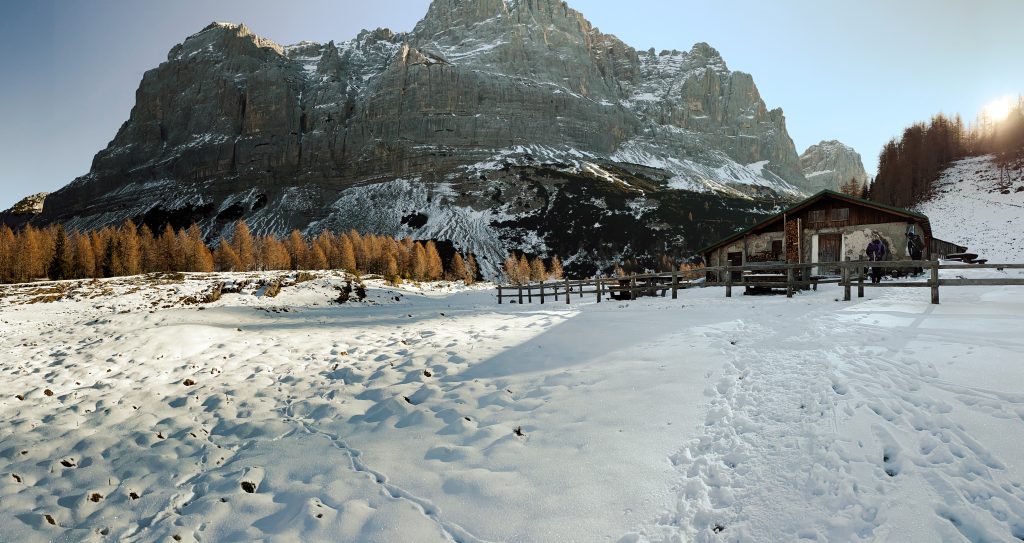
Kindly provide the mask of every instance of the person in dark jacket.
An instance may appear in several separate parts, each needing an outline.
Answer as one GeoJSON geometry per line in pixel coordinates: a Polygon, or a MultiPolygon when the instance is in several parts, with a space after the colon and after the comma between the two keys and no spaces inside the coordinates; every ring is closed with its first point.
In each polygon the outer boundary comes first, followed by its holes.
{"type": "MultiPolygon", "coordinates": [[[[922,238],[911,231],[907,231],[907,251],[912,260],[918,261],[922,259],[923,243],[922,238]]],[[[915,268],[914,270],[917,275],[923,273],[923,268],[915,268]]]]}
{"type": "MultiPolygon", "coordinates": [[[[885,246],[878,234],[874,234],[871,241],[868,245],[866,250],[869,260],[875,262],[879,262],[885,260],[886,252],[885,246]]],[[[882,275],[882,267],[877,265],[871,267],[871,283],[880,283],[882,275]]]]}

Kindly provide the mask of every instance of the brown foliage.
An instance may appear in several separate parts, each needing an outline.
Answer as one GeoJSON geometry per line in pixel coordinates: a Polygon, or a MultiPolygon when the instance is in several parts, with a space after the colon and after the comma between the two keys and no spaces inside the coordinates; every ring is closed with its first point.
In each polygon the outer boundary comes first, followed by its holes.
{"type": "Polygon", "coordinates": [[[25,281],[49,275],[64,278],[104,277],[156,272],[192,272],[302,269],[342,269],[380,274],[395,282],[405,278],[420,280],[436,280],[446,277],[471,284],[478,273],[474,256],[455,255],[448,270],[444,266],[437,246],[433,241],[422,242],[351,232],[338,235],[325,231],[310,240],[295,230],[283,241],[269,234],[256,239],[243,221],[236,222],[230,238],[222,238],[210,249],[197,225],[177,231],[168,226],[156,235],[147,226],[137,227],[129,220],[118,228],[107,227],[97,231],[65,233],[59,225],[40,230],[30,226],[16,233],[6,227],[0,228],[0,283],[25,281]]]}

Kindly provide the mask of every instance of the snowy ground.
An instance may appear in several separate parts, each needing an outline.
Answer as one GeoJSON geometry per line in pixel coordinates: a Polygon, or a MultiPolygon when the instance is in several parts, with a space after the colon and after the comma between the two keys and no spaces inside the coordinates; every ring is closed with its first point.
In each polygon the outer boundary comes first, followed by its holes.
{"type": "Polygon", "coordinates": [[[1024,538],[1024,334],[1024,287],[943,288],[941,306],[928,305],[928,289],[869,289],[867,298],[844,303],[835,285],[794,296],[723,297],[721,288],[683,291],[678,300],[495,306],[491,290],[373,286],[363,303],[331,304],[343,277],[333,275],[287,287],[271,299],[255,284],[208,304],[196,303],[217,279],[240,283],[242,276],[141,279],[0,288],[0,541],[254,541],[838,541],[1004,541],[1024,538]]]}
{"type": "Polygon", "coordinates": [[[1024,172],[1019,165],[1001,170],[991,155],[964,159],[953,163],[942,175],[935,185],[935,193],[930,200],[918,205],[917,210],[928,216],[935,236],[961,245],[967,245],[969,251],[994,263],[1024,262],[1024,172]]]}

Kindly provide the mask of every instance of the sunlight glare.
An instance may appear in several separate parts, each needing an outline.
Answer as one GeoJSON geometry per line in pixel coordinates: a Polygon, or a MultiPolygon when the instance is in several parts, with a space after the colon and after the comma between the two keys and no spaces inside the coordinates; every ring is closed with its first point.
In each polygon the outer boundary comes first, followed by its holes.
{"type": "Polygon", "coordinates": [[[998,122],[1003,120],[1008,116],[1014,105],[1014,97],[1009,95],[1005,95],[985,105],[982,109],[982,115],[992,122],[998,122]]]}

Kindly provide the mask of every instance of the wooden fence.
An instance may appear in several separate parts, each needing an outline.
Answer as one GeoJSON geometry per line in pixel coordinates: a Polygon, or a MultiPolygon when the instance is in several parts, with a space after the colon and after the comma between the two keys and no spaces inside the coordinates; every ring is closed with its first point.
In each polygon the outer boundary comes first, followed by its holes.
{"type": "Polygon", "coordinates": [[[931,303],[939,304],[939,286],[1024,285],[1024,278],[939,279],[939,269],[1024,269],[1024,264],[942,264],[938,261],[886,261],[879,263],[868,261],[846,261],[841,262],[788,264],[782,263],[754,263],[741,266],[719,266],[694,270],[703,277],[693,278],[694,272],[671,272],[640,274],[615,277],[598,277],[587,279],[537,282],[520,285],[498,285],[497,299],[499,304],[508,299],[516,300],[519,304],[552,301],[570,304],[574,296],[578,300],[592,295],[598,304],[606,297],[634,300],[641,296],[667,295],[670,291],[672,299],[676,299],[681,289],[725,286],[725,297],[731,297],[733,286],[748,289],[785,289],[788,297],[792,297],[796,290],[817,289],[819,284],[837,283],[844,288],[844,301],[851,301],[853,285],[857,286],[858,297],[864,297],[864,288],[931,288],[931,303]],[[928,269],[929,275],[926,281],[887,281],[879,283],[865,282],[869,269],[877,263],[888,270],[899,269],[928,269]],[[839,277],[813,275],[811,271],[817,268],[840,269],[839,277]]]}

